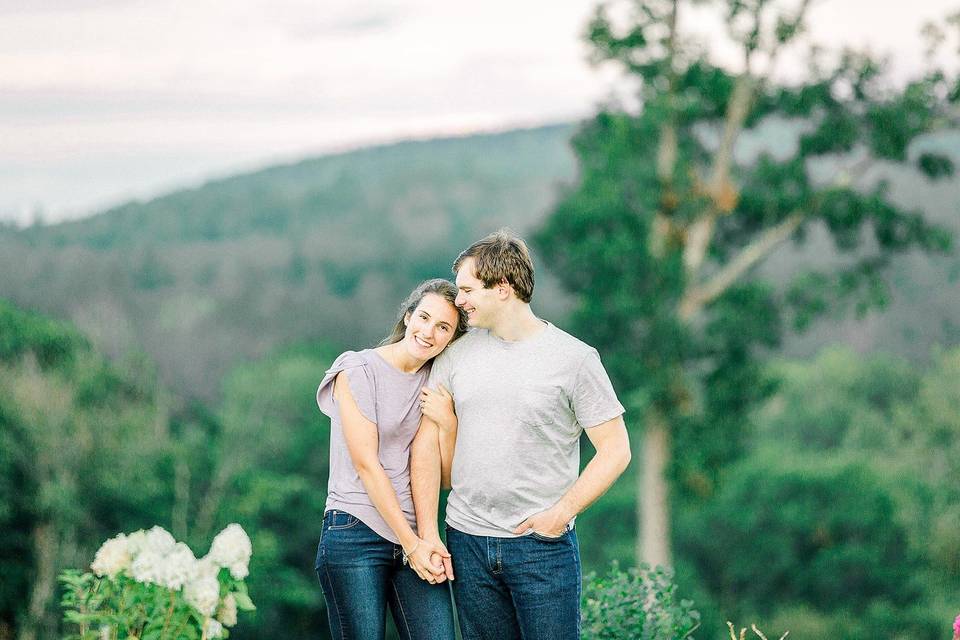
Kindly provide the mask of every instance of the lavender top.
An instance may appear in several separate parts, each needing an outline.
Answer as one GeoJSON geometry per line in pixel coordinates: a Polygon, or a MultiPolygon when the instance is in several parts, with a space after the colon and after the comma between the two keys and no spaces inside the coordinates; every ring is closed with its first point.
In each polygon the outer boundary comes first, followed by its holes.
{"type": "Polygon", "coordinates": [[[354,400],[361,413],[377,426],[379,441],[379,459],[395,491],[402,510],[412,528],[417,530],[410,484],[410,446],[417,431],[421,415],[418,401],[421,389],[426,385],[430,368],[429,363],[414,373],[405,373],[395,368],[372,348],[358,352],[348,351],[339,356],[325,375],[316,393],[319,409],[331,419],[331,430],[328,493],[325,509],[344,511],[356,517],[382,537],[396,544],[400,542],[373,504],[354,466],[345,442],[339,409],[333,395],[334,380],[341,371],[345,372],[354,400]]]}

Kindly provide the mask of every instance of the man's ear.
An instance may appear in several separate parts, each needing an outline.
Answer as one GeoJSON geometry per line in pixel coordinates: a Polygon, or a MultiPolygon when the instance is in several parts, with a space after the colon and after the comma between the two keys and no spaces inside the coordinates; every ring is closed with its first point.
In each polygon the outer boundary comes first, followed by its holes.
{"type": "Polygon", "coordinates": [[[502,280],[497,286],[497,290],[498,296],[502,299],[508,299],[513,290],[511,285],[505,280],[502,280]]]}

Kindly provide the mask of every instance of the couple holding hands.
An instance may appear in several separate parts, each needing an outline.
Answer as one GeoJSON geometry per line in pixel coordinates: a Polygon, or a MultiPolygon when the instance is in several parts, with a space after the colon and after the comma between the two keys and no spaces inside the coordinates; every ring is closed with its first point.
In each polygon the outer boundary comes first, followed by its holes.
{"type": "Polygon", "coordinates": [[[316,561],[333,639],[380,640],[385,634],[385,613],[388,607],[403,640],[455,639],[454,601],[463,640],[558,640],[579,638],[581,570],[574,518],[607,490],[630,462],[630,449],[621,406],[596,350],[533,314],[530,305],[534,284],[533,266],[524,241],[503,230],[472,244],[455,260],[456,285],[438,278],[420,284],[402,305],[395,329],[377,348],[341,354],[326,373],[316,395],[321,410],[331,418],[329,490],[316,561]],[[597,452],[580,474],[579,441],[584,430],[597,452]],[[437,527],[440,487],[451,488],[445,509],[445,544],[437,527]]]}

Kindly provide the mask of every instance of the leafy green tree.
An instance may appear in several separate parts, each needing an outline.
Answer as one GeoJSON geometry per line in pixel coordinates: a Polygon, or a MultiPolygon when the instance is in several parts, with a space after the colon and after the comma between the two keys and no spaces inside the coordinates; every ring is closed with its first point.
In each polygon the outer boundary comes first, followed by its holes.
{"type": "Polygon", "coordinates": [[[643,454],[639,456],[637,557],[653,565],[670,564],[670,505],[675,498],[701,500],[716,493],[720,468],[742,453],[751,431],[750,409],[775,388],[760,366],[759,355],[778,346],[787,328],[802,329],[827,311],[850,308],[862,314],[888,299],[884,270],[892,255],[909,250],[946,251],[950,234],[926,222],[921,213],[899,208],[873,169],[878,165],[910,165],[933,180],[953,174],[950,158],[916,151],[910,144],[919,136],[950,123],[960,89],[957,78],[934,66],[900,87],[889,80],[880,61],[849,51],[829,61],[811,48],[810,67],[803,79],[788,85],[775,79],[775,63],[785,50],[803,45],[807,0],[790,6],[771,0],[632,0],[599,6],[587,32],[595,61],[619,64],[639,85],[639,113],[608,106],[582,126],[572,142],[580,164],[580,181],[563,198],[534,240],[548,263],[577,297],[573,328],[599,348],[628,403],[643,424],[643,454]],[[765,258],[823,229],[846,259],[838,265],[809,264],[787,284],[763,280],[757,268],[765,258]],[[694,6],[722,14],[728,39],[741,53],[738,68],[724,66],[684,29],[694,6]],[[793,123],[800,133],[789,148],[748,152],[738,141],[770,122],[793,123]]]}
{"type": "MultiPolygon", "coordinates": [[[[956,583],[960,573],[960,454],[960,387],[955,383],[960,373],[960,349],[937,352],[925,371],[905,361],[881,354],[864,357],[847,349],[829,349],[810,362],[778,362],[774,366],[782,380],[779,390],[757,411],[758,441],[760,448],[780,448],[792,454],[818,458],[823,465],[836,464],[835,459],[854,456],[867,461],[877,475],[888,480],[887,487],[897,506],[897,521],[903,523],[910,543],[909,553],[922,559],[922,564],[911,576],[924,584],[925,602],[946,603],[956,599],[956,583]]],[[[937,613],[943,619],[950,613],[950,609],[937,613]]]]}
{"type": "MultiPolygon", "coordinates": [[[[908,609],[924,592],[918,578],[922,558],[909,545],[907,526],[901,521],[894,495],[867,462],[841,457],[825,462],[819,455],[791,455],[790,449],[772,449],[750,457],[727,470],[726,482],[706,507],[688,518],[682,534],[684,556],[693,558],[713,593],[717,595],[725,615],[752,620],[755,613],[767,617],[786,602],[795,607],[803,604],[828,615],[843,609],[861,619],[878,604],[884,610],[908,609]]],[[[910,637],[930,637],[925,630],[910,637]]],[[[879,627],[871,631],[896,631],[879,627]]]]}
{"type": "Polygon", "coordinates": [[[159,515],[169,516],[171,497],[162,479],[169,457],[166,421],[152,388],[143,388],[118,374],[72,327],[17,309],[0,300],[0,506],[0,574],[4,575],[0,592],[0,619],[23,640],[55,636],[60,616],[56,612],[56,577],[63,569],[87,563],[101,541],[126,526],[144,526],[159,515]]]}
{"type": "Polygon", "coordinates": [[[281,628],[287,637],[314,637],[325,632],[322,596],[313,568],[326,497],[329,447],[329,420],[319,412],[314,397],[322,376],[339,351],[327,346],[298,346],[238,367],[225,380],[222,406],[213,420],[213,435],[197,425],[184,440],[197,456],[192,466],[200,468],[201,483],[195,484],[191,539],[203,540],[229,522],[239,522],[252,538],[253,554],[248,585],[258,610],[233,635],[238,638],[269,637],[281,628]]]}

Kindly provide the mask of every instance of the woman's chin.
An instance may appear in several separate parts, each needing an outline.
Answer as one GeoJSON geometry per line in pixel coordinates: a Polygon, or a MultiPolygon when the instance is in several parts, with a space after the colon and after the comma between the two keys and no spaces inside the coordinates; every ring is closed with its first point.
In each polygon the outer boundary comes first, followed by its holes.
{"type": "Polygon", "coordinates": [[[409,355],[419,360],[427,360],[435,356],[440,351],[433,347],[425,347],[417,342],[416,341],[406,342],[406,348],[409,355]]]}

